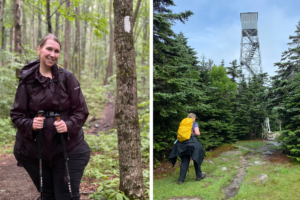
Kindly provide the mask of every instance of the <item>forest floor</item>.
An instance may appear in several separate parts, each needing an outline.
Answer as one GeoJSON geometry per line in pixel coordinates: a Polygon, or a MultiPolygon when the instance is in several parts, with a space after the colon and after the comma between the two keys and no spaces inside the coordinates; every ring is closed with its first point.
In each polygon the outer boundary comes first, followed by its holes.
{"type": "MultiPolygon", "coordinates": [[[[39,194],[36,188],[32,182],[28,174],[22,166],[22,168],[17,166],[17,162],[12,152],[13,150],[13,144],[1,147],[0,156],[0,200],[32,200],[36,198],[39,194]]],[[[109,102],[107,102],[103,111],[101,115],[104,118],[100,119],[91,119],[89,128],[83,131],[87,134],[96,134],[100,131],[107,131],[111,129],[113,124],[114,112],[115,106],[113,98],[109,98],[109,102]]],[[[93,180],[89,180],[86,178],[84,183],[80,185],[81,200],[85,200],[88,199],[87,196],[95,191],[97,186],[93,184],[93,180]]]]}
{"type": "Polygon", "coordinates": [[[154,169],[154,185],[153,192],[155,200],[201,200],[236,199],[240,200],[265,199],[299,199],[300,192],[295,183],[300,180],[300,165],[291,161],[291,159],[284,154],[280,148],[279,144],[273,140],[249,140],[245,141],[240,141],[234,144],[228,145],[224,145],[207,153],[201,168],[207,174],[205,178],[197,183],[195,180],[196,178],[192,162],[190,164],[190,168],[184,183],[178,186],[178,180],[180,168],[180,162],[177,162],[174,168],[167,162],[163,162],[154,169]]]}

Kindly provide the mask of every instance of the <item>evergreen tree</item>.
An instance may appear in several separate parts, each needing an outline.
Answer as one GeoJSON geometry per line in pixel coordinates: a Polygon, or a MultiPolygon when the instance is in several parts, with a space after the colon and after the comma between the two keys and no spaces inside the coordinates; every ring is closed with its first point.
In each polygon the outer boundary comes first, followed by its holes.
{"type": "Polygon", "coordinates": [[[235,137],[233,133],[233,126],[229,124],[232,119],[231,111],[232,109],[232,102],[235,97],[237,87],[235,83],[231,82],[231,80],[227,77],[227,73],[225,68],[221,66],[213,66],[209,74],[209,82],[205,84],[210,88],[206,91],[207,100],[205,102],[207,109],[200,113],[199,112],[200,124],[200,128],[201,135],[200,140],[205,148],[209,148],[216,147],[220,145],[225,142],[231,142],[235,141],[235,137]]]}
{"type": "Polygon", "coordinates": [[[290,116],[287,112],[287,108],[284,102],[290,95],[292,91],[293,87],[289,87],[289,84],[293,84],[293,78],[296,74],[300,72],[300,67],[299,69],[300,63],[300,20],[296,27],[295,36],[288,36],[292,41],[288,45],[290,46],[287,51],[283,52],[282,56],[281,61],[273,64],[278,67],[277,75],[271,78],[273,80],[272,85],[272,91],[269,95],[270,105],[277,114],[278,116],[278,120],[282,121],[284,127],[290,123],[290,116]]]}
{"type": "Polygon", "coordinates": [[[235,78],[238,78],[240,73],[241,73],[239,69],[238,71],[239,66],[237,64],[237,60],[235,60],[229,63],[233,66],[229,67],[227,67],[227,74],[231,76],[231,80],[234,82],[236,82],[235,78]]]}
{"type": "Polygon", "coordinates": [[[176,5],[172,0],[154,0],[153,30],[154,34],[153,38],[154,46],[153,52],[154,56],[154,68],[153,72],[154,94],[154,144],[153,146],[156,159],[168,154],[176,138],[177,131],[180,121],[187,116],[189,112],[194,112],[203,108],[202,104],[198,102],[205,97],[202,91],[197,89],[199,74],[198,68],[199,68],[195,51],[187,45],[187,40],[182,33],[177,35],[172,31],[171,26],[176,20],[184,23],[193,13],[191,11],[187,11],[177,14],[171,13],[173,12],[165,7],[176,5]]]}

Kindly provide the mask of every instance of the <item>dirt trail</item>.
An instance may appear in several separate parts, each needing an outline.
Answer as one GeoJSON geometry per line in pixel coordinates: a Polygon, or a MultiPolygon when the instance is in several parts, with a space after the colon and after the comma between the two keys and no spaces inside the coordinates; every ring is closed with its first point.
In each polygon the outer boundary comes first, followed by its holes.
{"type": "MultiPolygon", "coordinates": [[[[28,174],[23,167],[18,167],[17,162],[15,158],[12,154],[10,155],[1,155],[0,151],[0,200],[34,200],[39,194],[36,188],[32,182],[28,174]]],[[[109,98],[109,102],[107,102],[104,109],[102,113],[103,119],[96,119],[88,130],[84,130],[86,134],[96,134],[100,131],[109,131],[112,127],[114,115],[115,106],[113,98],[109,98]],[[95,128],[94,124],[98,124],[98,128],[95,128]]],[[[84,186],[80,185],[80,191],[84,194],[81,194],[81,200],[87,200],[88,194],[93,193],[89,190],[86,189],[89,188],[86,184],[84,186]]]]}
{"type": "Polygon", "coordinates": [[[31,179],[25,169],[17,166],[15,158],[13,156],[9,157],[2,157],[4,156],[0,157],[0,199],[3,200],[31,200],[38,196],[39,194],[36,189],[36,188],[32,182],[31,179]]]}
{"type": "Polygon", "coordinates": [[[91,125],[89,129],[84,131],[87,134],[92,134],[97,135],[99,131],[104,131],[106,132],[113,128],[114,119],[115,107],[114,98],[113,98],[109,96],[109,102],[106,102],[106,104],[101,116],[103,116],[103,118],[101,119],[93,119],[91,125]]]}

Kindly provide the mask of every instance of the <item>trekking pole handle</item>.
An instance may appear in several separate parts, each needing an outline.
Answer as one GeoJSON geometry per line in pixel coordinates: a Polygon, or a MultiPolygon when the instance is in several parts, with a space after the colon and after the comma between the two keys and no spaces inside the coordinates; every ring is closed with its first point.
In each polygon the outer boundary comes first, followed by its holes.
{"type": "Polygon", "coordinates": [[[37,115],[39,116],[37,117],[42,117],[44,113],[43,109],[42,111],[41,109],[40,111],[38,111],[37,115]]]}
{"type": "Polygon", "coordinates": [[[61,119],[59,114],[55,114],[55,118],[58,123],[61,119]]]}

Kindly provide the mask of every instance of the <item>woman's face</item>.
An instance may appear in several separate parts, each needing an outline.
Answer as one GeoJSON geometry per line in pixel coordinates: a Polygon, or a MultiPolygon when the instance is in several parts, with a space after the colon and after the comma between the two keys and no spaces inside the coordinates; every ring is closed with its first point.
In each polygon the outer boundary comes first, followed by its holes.
{"type": "Polygon", "coordinates": [[[41,49],[39,45],[37,48],[38,53],[40,56],[40,60],[41,64],[42,64],[46,67],[51,67],[55,64],[57,63],[59,57],[60,49],[60,45],[56,41],[52,39],[48,39],[45,43],[43,47],[41,49]]]}
{"type": "Polygon", "coordinates": [[[195,121],[196,117],[191,118],[194,120],[192,121],[195,121]]]}

